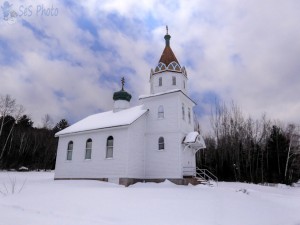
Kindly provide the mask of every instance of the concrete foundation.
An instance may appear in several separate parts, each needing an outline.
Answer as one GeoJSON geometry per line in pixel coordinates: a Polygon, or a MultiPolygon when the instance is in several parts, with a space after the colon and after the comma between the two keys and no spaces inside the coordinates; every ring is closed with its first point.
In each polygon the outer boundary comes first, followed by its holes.
{"type": "MultiPolygon", "coordinates": [[[[196,185],[200,183],[197,179],[191,177],[189,178],[175,178],[157,179],[146,179],[128,178],[119,178],[119,184],[124,186],[127,187],[136,183],[141,182],[145,183],[149,182],[160,183],[166,181],[164,180],[168,180],[173,183],[179,185],[187,185],[189,184],[196,185]]],[[[107,182],[109,181],[109,178],[55,178],[55,180],[95,180],[107,182]]]]}

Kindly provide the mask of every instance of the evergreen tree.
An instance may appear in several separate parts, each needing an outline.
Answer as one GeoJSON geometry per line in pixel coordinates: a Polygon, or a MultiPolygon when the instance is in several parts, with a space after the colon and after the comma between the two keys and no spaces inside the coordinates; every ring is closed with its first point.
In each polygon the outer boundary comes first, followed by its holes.
{"type": "Polygon", "coordinates": [[[53,129],[54,133],[56,133],[70,126],[67,120],[65,119],[60,120],[58,123],[57,123],[53,129]]]}

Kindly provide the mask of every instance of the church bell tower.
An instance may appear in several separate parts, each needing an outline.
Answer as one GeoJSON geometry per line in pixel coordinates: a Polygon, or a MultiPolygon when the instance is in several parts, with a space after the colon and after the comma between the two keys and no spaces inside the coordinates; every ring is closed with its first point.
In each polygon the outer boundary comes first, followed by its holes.
{"type": "Polygon", "coordinates": [[[164,36],[165,42],[165,47],[158,63],[154,70],[151,68],[150,77],[150,86],[151,88],[150,93],[155,94],[172,90],[177,89],[181,90],[183,93],[187,94],[187,79],[188,81],[187,74],[185,68],[180,65],[177,59],[170,46],[170,41],[171,37],[168,32],[168,27],[166,27],[166,35],[164,36]]]}

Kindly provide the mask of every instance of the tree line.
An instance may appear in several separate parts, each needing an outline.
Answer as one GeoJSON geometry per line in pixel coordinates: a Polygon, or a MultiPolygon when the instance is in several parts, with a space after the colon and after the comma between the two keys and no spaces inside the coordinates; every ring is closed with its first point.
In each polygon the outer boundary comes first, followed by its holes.
{"type": "Polygon", "coordinates": [[[211,117],[211,121],[212,133],[204,136],[206,145],[206,149],[198,151],[196,156],[197,166],[200,168],[205,168],[210,170],[217,175],[220,180],[229,181],[235,181],[257,183],[283,183],[290,184],[300,179],[300,135],[299,126],[292,124],[285,125],[279,122],[273,122],[264,115],[259,119],[254,119],[250,117],[245,117],[239,107],[233,103],[229,106],[224,103],[217,102],[212,110],[211,117]]]}
{"type": "Polygon", "coordinates": [[[63,119],[54,126],[51,125],[51,117],[47,114],[42,120],[43,124],[42,127],[34,127],[33,122],[29,116],[24,113],[24,106],[17,104],[15,99],[8,95],[0,96],[0,169],[18,169],[26,167],[30,170],[47,170],[54,169],[55,165],[58,138],[53,137],[55,133],[69,126],[67,120],[63,119]]]}
{"type": "MultiPolygon", "coordinates": [[[[284,183],[289,184],[300,179],[300,130],[299,126],[292,124],[285,125],[279,122],[273,122],[264,115],[259,119],[254,119],[250,117],[245,117],[239,107],[233,103],[229,106],[224,103],[216,103],[212,110],[211,117],[211,121],[212,133],[203,136],[206,144],[206,149],[198,151],[196,157],[197,167],[207,169],[214,173],[220,180],[227,181],[236,181],[258,183],[284,183]]],[[[42,120],[42,127],[34,127],[33,122],[29,116],[24,113],[24,107],[16,103],[15,99],[8,95],[0,96],[0,169],[18,169],[23,166],[33,170],[39,169],[43,170],[54,169],[55,165],[58,138],[53,137],[55,133],[69,126],[67,120],[63,119],[54,126],[49,115],[46,114],[42,120]]]]}

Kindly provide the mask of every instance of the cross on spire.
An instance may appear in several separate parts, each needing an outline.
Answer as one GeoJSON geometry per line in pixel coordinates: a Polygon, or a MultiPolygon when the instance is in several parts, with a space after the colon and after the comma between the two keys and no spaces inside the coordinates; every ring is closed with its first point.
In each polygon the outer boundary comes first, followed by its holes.
{"type": "Polygon", "coordinates": [[[166,25],[166,33],[168,36],[168,25],[166,25]]]}
{"type": "Polygon", "coordinates": [[[123,77],[121,78],[122,90],[124,90],[125,78],[123,77]]]}

